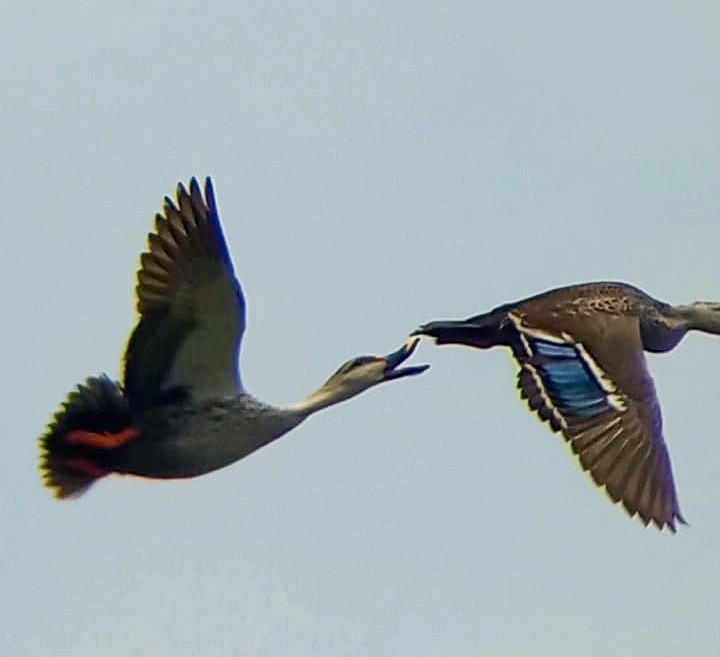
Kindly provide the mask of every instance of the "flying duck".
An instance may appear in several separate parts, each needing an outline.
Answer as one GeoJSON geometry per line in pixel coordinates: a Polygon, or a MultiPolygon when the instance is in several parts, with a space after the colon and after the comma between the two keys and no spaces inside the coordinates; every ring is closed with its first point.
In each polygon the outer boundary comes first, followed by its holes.
{"type": "Polygon", "coordinates": [[[413,353],[419,338],[409,339],[400,349],[383,356],[360,356],[347,361],[314,392],[294,405],[278,407],[263,403],[244,391],[238,363],[246,316],[245,298],[235,274],[220,222],[211,179],[205,181],[204,195],[194,177],[187,188],[181,184],[177,187],[177,203],[166,197],[162,214],[156,215],[154,232],[149,234],[149,249],[142,254],[136,289],[139,321],[129,337],[124,359],[124,376],[121,384],[104,375],[91,377],[71,392],[40,440],[40,469],[44,483],[58,499],[74,498],[84,493],[95,481],[112,473],[130,474],[154,478],[184,478],[202,475],[229,465],[286,434],[313,413],[353,397],[378,384],[423,373],[429,365],[401,366],[413,353]]]}
{"type": "Polygon", "coordinates": [[[517,302],[502,305],[489,312],[458,321],[434,321],[423,325],[412,334],[433,337],[437,344],[456,344],[485,349],[495,346],[509,347],[520,368],[516,384],[529,407],[556,432],[560,432],[577,456],[582,467],[599,487],[604,487],[613,502],[620,503],[631,517],[636,515],[645,524],[676,531],[676,523],[685,524],[677,499],[669,454],[663,437],[661,413],[652,378],[648,372],[644,352],[666,352],[674,348],[690,329],[720,335],[720,303],[703,302],[674,306],[657,300],[632,285],[615,282],[594,282],[558,288],[517,302]]]}

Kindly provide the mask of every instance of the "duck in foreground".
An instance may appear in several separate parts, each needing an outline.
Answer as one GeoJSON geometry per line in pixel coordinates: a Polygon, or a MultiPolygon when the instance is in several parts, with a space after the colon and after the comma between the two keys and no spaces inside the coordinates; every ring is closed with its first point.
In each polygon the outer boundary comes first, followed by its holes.
{"type": "Polygon", "coordinates": [[[319,389],[290,407],[275,407],[258,401],[243,390],[238,364],[246,313],[244,296],[235,275],[221,226],[211,182],[207,178],[204,195],[194,177],[188,189],[179,184],[176,203],[166,197],[163,213],[156,216],[155,231],[149,235],[149,250],[142,254],[136,290],[139,319],[126,347],[123,385],[103,375],[89,378],[72,392],[40,440],[41,453],[40,468],[44,482],[59,499],[82,495],[95,481],[111,473],[130,474],[156,478],[183,478],[201,475],[229,465],[285,434],[315,412],[353,397],[378,384],[425,372],[429,365],[401,367],[415,349],[419,338],[410,339],[396,351],[384,356],[361,356],[344,363],[319,389]]]}
{"type": "Polygon", "coordinates": [[[663,352],[673,349],[690,329],[720,335],[720,304],[705,302],[674,306],[656,300],[639,289],[623,283],[599,282],[558,288],[461,321],[433,321],[422,326],[413,334],[433,337],[437,344],[458,344],[484,349],[498,345],[509,348],[520,367],[517,385],[530,408],[556,432],[560,432],[593,480],[632,516],[636,515],[645,523],[676,531],[676,523],[686,524],[679,508],[668,451],[663,438],[661,413],[653,382],[647,369],[644,351],[663,352]]]}

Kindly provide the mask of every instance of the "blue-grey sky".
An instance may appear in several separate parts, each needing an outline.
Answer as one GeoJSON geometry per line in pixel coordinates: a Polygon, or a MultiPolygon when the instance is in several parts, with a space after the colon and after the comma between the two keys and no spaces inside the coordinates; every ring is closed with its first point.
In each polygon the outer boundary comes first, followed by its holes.
{"type": "Polygon", "coordinates": [[[417,324],[434,318],[466,316],[556,285],[595,279],[629,280],[668,302],[720,299],[720,11],[716,2],[443,1],[288,2],[258,1],[27,2],[6,6],[0,28],[0,175],[3,181],[2,334],[4,459],[0,554],[2,581],[0,654],[25,657],[230,656],[470,656],[517,657],[719,655],[720,433],[717,422],[720,340],[692,334],[672,354],[648,357],[661,400],[682,510],[692,525],[672,537],[632,522],[589,483],[562,443],[522,407],[508,354],[422,345],[415,360],[433,363],[427,375],[385,385],[312,418],[293,433],[230,468],[189,482],[105,479],[78,502],[58,503],[38,483],[36,439],[68,390],[85,377],[103,371],[117,377],[122,347],[134,319],[132,291],[137,258],[163,196],[194,174],[214,176],[224,226],[250,308],[242,365],[246,386],[261,399],[284,404],[306,395],[348,357],[394,349],[417,324]]]}

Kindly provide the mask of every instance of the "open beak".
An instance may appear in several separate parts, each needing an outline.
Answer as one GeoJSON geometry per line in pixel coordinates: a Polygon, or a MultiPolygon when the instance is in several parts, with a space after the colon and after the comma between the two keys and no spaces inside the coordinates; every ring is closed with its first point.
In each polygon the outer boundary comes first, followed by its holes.
{"type": "Polygon", "coordinates": [[[419,374],[427,370],[430,366],[427,364],[399,368],[397,367],[409,358],[416,348],[419,341],[418,337],[410,337],[400,349],[383,357],[385,364],[384,376],[386,381],[408,376],[419,374]]]}

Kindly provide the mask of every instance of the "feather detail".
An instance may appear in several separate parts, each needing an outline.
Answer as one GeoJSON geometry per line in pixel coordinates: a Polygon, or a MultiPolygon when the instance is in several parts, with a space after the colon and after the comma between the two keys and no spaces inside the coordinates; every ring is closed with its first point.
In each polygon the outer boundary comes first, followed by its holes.
{"type": "Polygon", "coordinates": [[[238,361],[241,341],[245,326],[245,303],[241,288],[235,276],[220,222],[211,181],[206,181],[204,197],[197,180],[193,178],[188,188],[178,185],[176,203],[166,196],[162,213],[155,216],[155,231],[148,236],[148,250],[142,254],[136,293],[140,320],[130,337],[126,350],[124,384],[132,408],[140,410],[153,406],[170,391],[179,390],[195,397],[218,397],[234,394],[241,389],[238,361]]]}
{"type": "Polygon", "coordinates": [[[56,498],[61,499],[73,498],[81,495],[98,479],[113,471],[113,451],[140,436],[122,390],[118,384],[103,375],[89,378],[68,395],[66,400],[54,417],[40,441],[40,468],[44,484],[53,491],[56,498]]]}
{"type": "Polygon", "coordinates": [[[508,318],[518,333],[512,350],[521,368],[518,377],[518,387],[532,409],[557,432],[561,432],[582,466],[615,503],[620,503],[630,516],[637,515],[645,525],[653,523],[660,528],[667,526],[674,533],[677,523],[685,524],[677,500],[668,453],[662,435],[662,424],[652,382],[644,369],[644,359],[637,361],[642,367],[636,375],[645,387],[635,384],[634,388],[646,390],[640,399],[631,399],[584,343],[575,339],[567,330],[558,334],[526,325],[519,314],[508,312],[508,318]]]}
{"type": "Polygon", "coordinates": [[[564,333],[560,336],[525,326],[517,315],[509,312],[509,318],[518,332],[520,348],[515,350],[515,354],[522,368],[530,374],[530,381],[520,381],[522,391],[530,385],[536,387],[541,398],[543,408],[549,410],[562,428],[567,427],[568,417],[591,417],[612,408],[622,412],[626,406],[617,391],[618,387],[604,372],[581,343],[574,342],[569,334],[564,333]]]}

